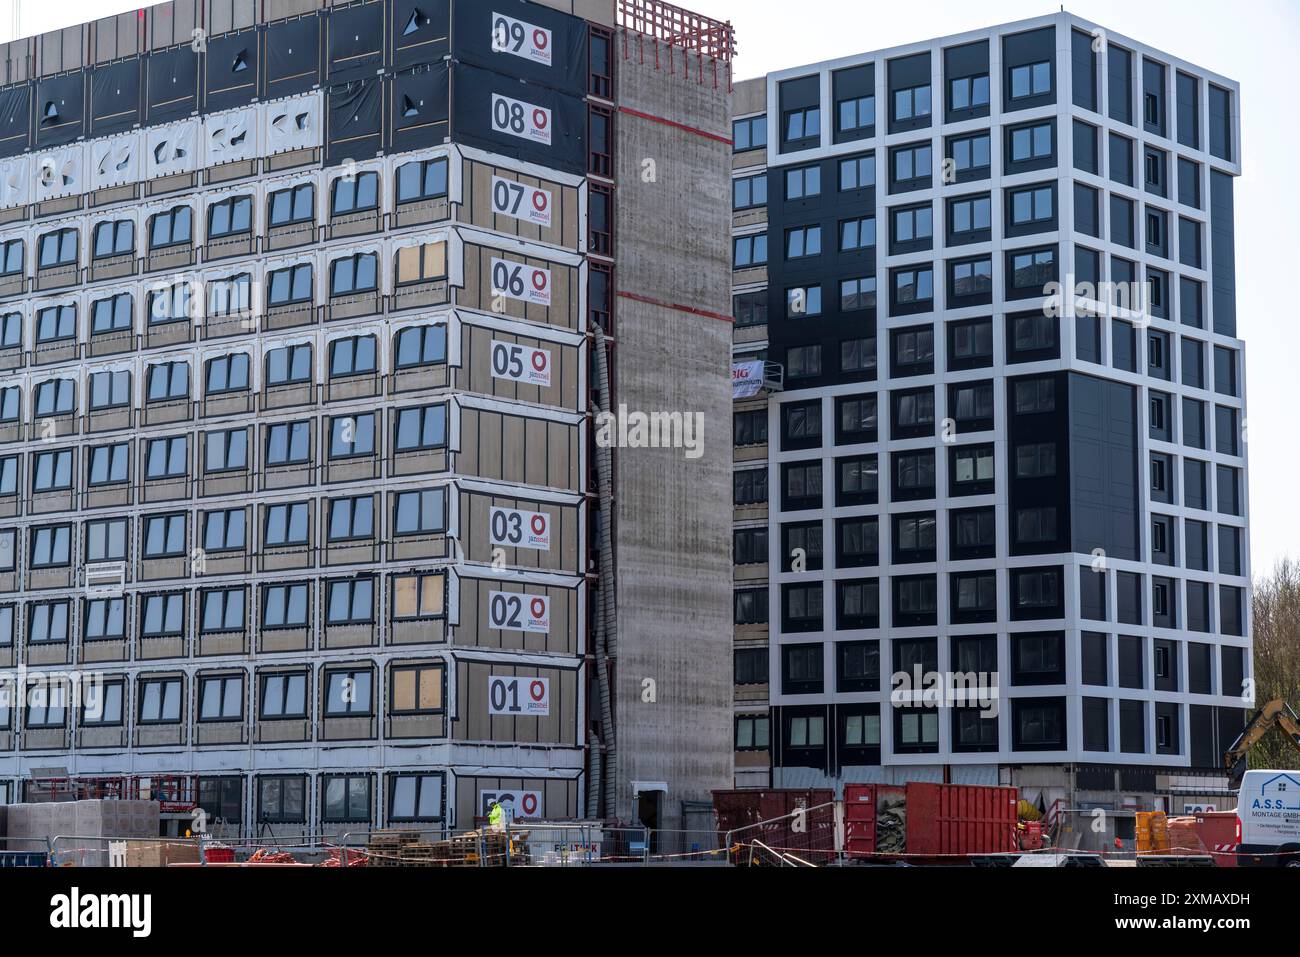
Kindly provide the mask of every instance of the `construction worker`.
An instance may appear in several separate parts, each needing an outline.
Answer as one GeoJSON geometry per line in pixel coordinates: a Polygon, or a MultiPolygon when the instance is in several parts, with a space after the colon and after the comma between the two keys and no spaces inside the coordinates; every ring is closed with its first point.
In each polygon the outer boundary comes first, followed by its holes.
{"type": "Polygon", "coordinates": [[[491,830],[500,831],[504,830],[505,824],[505,813],[503,807],[499,801],[494,800],[491,805],[488,819],[491,830]]]}

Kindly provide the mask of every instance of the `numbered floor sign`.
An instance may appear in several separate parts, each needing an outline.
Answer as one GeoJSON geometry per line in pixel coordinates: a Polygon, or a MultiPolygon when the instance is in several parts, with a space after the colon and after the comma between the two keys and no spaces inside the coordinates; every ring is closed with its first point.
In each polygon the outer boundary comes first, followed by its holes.
{"type": "Polygon", "coordinates": [[[492,716],[549,716],[549,680],[544,678],[488,676],[488,713],[492,716]]]}
{"type": "Polygon", "coordinates": [[[491,277],[493,293],[507,298],[547,307],[551,306],[551,275],[548,269],[493,258],[491,266],[491,277]]]}
{"type": "Polygon", "coordinates": [[[489,515],[490,529],[490,541],[493,546],[502,546],[544,551],[550,551],[551,539],[550,518],[548,514],[501,508],[492,508],[489,515]]]}
{"type": "Polygon", "coordinates": [[[553,222],[551,193],[541,188],[531,187],[503,177],[494,176],[492,186],[492,204],[494,213],[516,219],[546,228],[550,228],[553,222]]]}
{"type": "Polygon", "coordinates": [[[544,28],[494,12],[492,17],[493,23],[492,46],[493,52],[510,54],[547,66],[553,65],[553,34],[551,30],[544,28]]]}
{"type": "Polygon", "coordinates": [[[520,138],[547,146],[552,145],[552,129],[553,117],[550,109],[496,94],[492,94],[491,127],[495,132],[520,138]]]}
{"type": "Polygon", "coordinates": [[[523,346],[516,344],[494,341],[492,345],[491,358],[493,377],[514,382],[548,388],[552,386],[551,363],[551,354],[548,350],[523,346]]]}
{"type": "Polygon", "coordinates": [[[513,593],[491,592],[489,596],[489,617],[492,628],[496,630],[546,634],[550,632],[549,609],[550,599],[541,596],[513,593]]]}

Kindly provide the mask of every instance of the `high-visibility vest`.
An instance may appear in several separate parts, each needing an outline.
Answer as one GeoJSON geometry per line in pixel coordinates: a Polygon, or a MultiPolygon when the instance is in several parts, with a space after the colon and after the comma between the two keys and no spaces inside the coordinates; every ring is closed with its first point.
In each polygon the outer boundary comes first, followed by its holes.
{"type": "Polygon", "coordinates": [[[504,814],[501,805],[496,804],[491,807],[489,818],[489,823],[494,827],[501,824],[504,814]]]}

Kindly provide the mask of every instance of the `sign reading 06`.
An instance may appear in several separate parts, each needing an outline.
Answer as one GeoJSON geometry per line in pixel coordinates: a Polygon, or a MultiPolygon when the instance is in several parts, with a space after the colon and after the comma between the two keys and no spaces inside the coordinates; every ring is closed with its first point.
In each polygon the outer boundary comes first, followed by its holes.
{"type": "Polygon", "coordinates": [[[549,610],[550,599],[546,597],[516,593],[490,592],[489,597],[489,617],[491,628],[496,630],[546,634],[550,631],[549,610]]]}
{"type": "Polygon", "coordinates": [[[502,715],[517,716],[549,716],[549,679],[543,678],[488,676],[488,713],[492,716],[502,715]]]}
{"type": "Polygon", "coordinates": [[[493,258],[491,266],[492,291],[494,295],[498,295],[532,304],[549,307],[551,303],[551,275],[548,269],[493,258]]]}
{"type": "Polygon", "coordinates": [[[503,546],[550,552],[550,518],[547,514],[502,508],[491,508],[489,513],[490,533],[490,543],[495,546],[503,546]]]}
{"type": "Polygon", "coordinates": [[[511,54],[550,67],[553,63],[553,34],[551,30],[544,28],[494,12],[493,18],[492,52],[511,54]]]}

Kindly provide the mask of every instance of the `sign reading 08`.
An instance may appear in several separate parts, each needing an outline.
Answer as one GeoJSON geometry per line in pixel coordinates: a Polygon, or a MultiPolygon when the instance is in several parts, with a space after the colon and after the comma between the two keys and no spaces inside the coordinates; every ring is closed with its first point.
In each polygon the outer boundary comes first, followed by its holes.
{"type": "Polygon", "coordinates": [[[510,54],[550,67],[553,63],[553,34],[551,30],[544,28],[494,12],[492,17],[493,21],[492,48],[493,52],[510,54]]]}
{"type": "Polygon", "coordinates": [[[503,546],[550,552],[551,542],[550,518],[547,514],[495,507],[490,509],[489,517],[490,529],[490,541],[493,546],[503,546]]]}
{"type": "Polygon", "coordinates": [[[493,93],[492,97],[491,116],[491,126],[494,131],[539,143],[548,146],[552,146],[552,113],[550,109],[493,93]]]}
{"type": "Polygon", "coordinates": [[[549,716],[549,680],[541,677],[522,677],[488,676],[488,713],[492,716],[502,715],[517,716],[549,716]]]}

